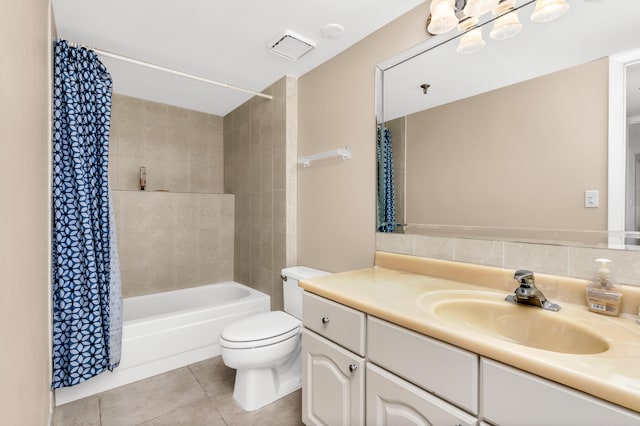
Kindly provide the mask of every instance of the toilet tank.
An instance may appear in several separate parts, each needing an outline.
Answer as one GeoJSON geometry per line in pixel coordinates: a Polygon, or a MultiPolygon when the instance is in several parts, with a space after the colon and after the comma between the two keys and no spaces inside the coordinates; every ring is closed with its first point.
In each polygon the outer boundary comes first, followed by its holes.
{"type": "Polygon", "coordinates": [[[303,280],[319,276],[331,274],[328,272],[301,266],[287,268],[282,269],[284,302],[284,311],[302,320],[302,295],[303,291],[298,285],[299,280],[303,280]]]}

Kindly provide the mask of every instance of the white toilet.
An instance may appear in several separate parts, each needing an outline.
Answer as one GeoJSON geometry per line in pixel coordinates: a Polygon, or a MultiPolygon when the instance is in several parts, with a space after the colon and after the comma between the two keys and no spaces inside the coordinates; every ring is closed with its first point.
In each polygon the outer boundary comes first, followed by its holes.
{"type": "Polygon", "coordinates": [[[305,267],[294,267],[282,269],[284,300],[284,311],[273,311],[246,318],[225,328],[220,336],[221,356],[226,366],[237,369],[233,396],[243,409],[252,411],[269,404],[301,388],[301,341],[302,319],[302,289],[298,287],[298,280],[329,274],[327,272],[305,267]]]}

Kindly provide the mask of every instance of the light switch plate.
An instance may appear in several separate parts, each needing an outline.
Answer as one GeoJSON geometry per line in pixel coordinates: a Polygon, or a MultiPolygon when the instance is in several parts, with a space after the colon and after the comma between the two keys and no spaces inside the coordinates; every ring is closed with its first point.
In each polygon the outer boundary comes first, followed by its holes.
{"type": "Polygon", "coordinates": [[[597,190],[588,190],[586,191],[585,192],[585,198],[584,202],[586,208],[595,208],[599,207],[599,191],[597,190]]]}

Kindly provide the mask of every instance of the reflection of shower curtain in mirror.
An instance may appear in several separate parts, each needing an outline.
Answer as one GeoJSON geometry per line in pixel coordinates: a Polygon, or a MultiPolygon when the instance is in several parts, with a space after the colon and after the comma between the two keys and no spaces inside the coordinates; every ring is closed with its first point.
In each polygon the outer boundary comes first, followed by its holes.
{"type": "Polygon", "coordinates": [[[393,162],[391,133],[389,129],[384,127],[378,127],[377,134],[377,161],[378,165],[377,206],[377,230],[380,232],[394,232],[395,226],[395,196],[393,170],[393,162]]]}

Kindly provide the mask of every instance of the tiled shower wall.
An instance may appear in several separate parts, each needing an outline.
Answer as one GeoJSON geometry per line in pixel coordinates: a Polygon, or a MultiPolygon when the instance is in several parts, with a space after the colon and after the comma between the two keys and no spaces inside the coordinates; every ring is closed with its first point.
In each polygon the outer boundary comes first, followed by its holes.
{"type": "Polygon", "coordinates": [[[233,280],[234,210],[234,196],[229,194],[198,194],[128,191],[113,191],[113,202],[116,220],[123,293],[124,297],[160,292],[226,281],[233,280]]]}
{"type": "Polygon", "coordinates": [[[127,297],[225,281],[233,279],[234,211],[234,195],[223,195],[223,141],[221,117],[120,95],[113,95],[109,165],[121,266],[123,296],[127,297]],[[147,186],[145,191],[139,191],[139,169],[142,165],[147,168],[147,186]]]}
{"type": "Polygon", "coordinates": [[[282,268],[295,265],[296,241],[296,223],[295,219],[297,154],[296,142],[297,80],[290,77],[284,77],[263,92],[274,96],[272,100],[255,97],[224,117],[225,180],[224,191],[236,195],[234,275],[235,280],[271,295],[272,309],[283,309],[282,282],[279,274],[282,268]]]}
{"type": "Polygon", "coordinates": [[[223,193],[223,121],[222,117],[121,95],[114,94],[112,100],[112,110],[110,134],[110,179],[113,190],[139,190],[139,172],[141,165],[147,168],[147,191],[166,190],[173,192],[206,193],[223,193]]]}

